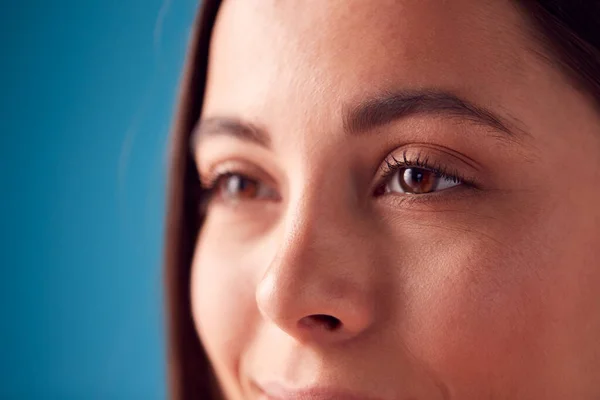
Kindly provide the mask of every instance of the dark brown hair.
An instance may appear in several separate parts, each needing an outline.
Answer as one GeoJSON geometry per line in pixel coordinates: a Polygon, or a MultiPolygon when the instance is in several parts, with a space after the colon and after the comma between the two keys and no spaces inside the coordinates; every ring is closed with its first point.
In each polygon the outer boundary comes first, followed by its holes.
{"type": "MultiPolygon", "coordinates": [[[[195,244],[203,221],[198,214],[198,205],[202,194],[195,165],[191,155],[189,143],[191,134],[201,113],[205,84],[210,40],[213,27],[221,0],[204,0],[197,17],[181,88],[180,101],[172,135],[166,231],[165,263],[168,324],[168,366],[171,398],[180,400],[197,399],[217,399],[221,397],[211,367],[195,329],[191,309],[190,286],[191,265],[195,244]]],[[[573,84],[591,97],[600,111],[600,0],[520,0],[515,2],[531,22],[532,32],[541,45],[540,55],[561,68],[572,80],[573,84]]]]}

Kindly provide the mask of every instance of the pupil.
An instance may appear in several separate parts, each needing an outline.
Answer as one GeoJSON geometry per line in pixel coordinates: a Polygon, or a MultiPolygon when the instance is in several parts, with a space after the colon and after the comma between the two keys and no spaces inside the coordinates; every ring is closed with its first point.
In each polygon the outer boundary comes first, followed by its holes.
{"type": "Polygon", "coordinates": [[[422,172],[413,169],[412,171],[412,175],[411,179],[417,183],[421,183],[424,179],[424,176],[422,172]]]}
{"type": "Polygon", "coordinates": [[[235,193],[239,191],[243,191],[244,187],[244,181],[241,177],[237,176],[231,176],[228,181],[227,184],[227,188],[228,192],[235,193]]]}
{"type": "Polygon", "coordinates": [[[407,168],[402,175],[401,184],[404,190],[408,193],[427,193],[431,192],[434,188],[435,182],[435,176],[430,171],[418,168],[407,168]]]}
{"type": "Polygon", "coordinates": [[[258,187],[256,182],[243,176],[239,175],[231,175],[226,179],[224,180],[222,188],[223,188],[225,196],[230,198],[245,199],[249,199],[253,198],[257,195],[258,187]]]}

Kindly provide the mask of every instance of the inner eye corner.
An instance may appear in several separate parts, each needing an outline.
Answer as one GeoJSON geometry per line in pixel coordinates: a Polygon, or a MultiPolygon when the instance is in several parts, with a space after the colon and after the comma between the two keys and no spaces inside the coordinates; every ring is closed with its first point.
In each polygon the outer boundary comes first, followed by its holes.
{"type": "Polygon", "coordinates": [[[385,194],[385,190],[386,184],[384,183],[379,183],[372,191],[372,193],[373,197],[377,198],[382,196],[385,194]]]}

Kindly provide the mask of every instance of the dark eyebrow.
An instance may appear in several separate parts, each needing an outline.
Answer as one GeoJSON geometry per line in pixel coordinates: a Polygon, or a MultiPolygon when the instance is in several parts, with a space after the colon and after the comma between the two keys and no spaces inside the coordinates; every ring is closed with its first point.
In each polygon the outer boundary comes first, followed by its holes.
{"type": "Polygon", "coordinates": [[[421,90],[417,91],[403,91],[371,98],[356,105],[343,108],[343,119],[345,131],[352,134],[364,132],[402,118],[422,114],[437,114],[445,116],[462,118],[472,122],[485,125],[512,137],[523,131],[508,123],[506,119],[483,107],[476,105],[449,92],[430,90],[421,90]]]}
{"type": "MultiPolygon", "coordinates": [[[[362,133],[406,117],[423,114],[436,114],[454,118],[461,118],[477,124],[482,124],[502,133],[504,138],[514,139],[527,133],[497,114],[485,108],[468,101],[450,92],[430,90],[421,90],[415,91],[407,90],[383,95],[367,99],[353,106],[345,106],[343,110],[343,122],[344,130],[350,134],[362,133]]],[[[226,135],[254,143],[265,148],[271,148],[271,139],[266,131],[253,124],[236,118],[215,116],[201,119],[194,130],[191,140],[192,149],[196,148],[202,137],[214,135],[226,135]]]]}
{"type": "Polygon", "coordinates": [[[267,148],[271,148],[271,139],[265,131],[250,123],[242,121],[238,119],[229,117],[208,117],[210,118],[201,119],[198,123],[191,138],[192,142],[192,148],[196,148],[202,137],[213,135],[228,135],[245,141],[249,141],[267,148]]]}

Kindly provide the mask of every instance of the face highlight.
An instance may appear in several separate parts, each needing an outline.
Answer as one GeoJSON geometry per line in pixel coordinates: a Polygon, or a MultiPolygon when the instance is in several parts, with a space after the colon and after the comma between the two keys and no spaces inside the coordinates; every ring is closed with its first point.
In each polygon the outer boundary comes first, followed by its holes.
{"type": "Polygon", "coordinates": [[[211,189],[192,264],[192,307],[198,333],[227,399],[309,398],[438,399],[591,399],[600,398],[600,291],[600,117],[591,101],[539,54],[521,11],[510,1],[359,0],[319,1],[226,0],[221,7],[213,33],[203,111],[195,134],[194,153],[202,185],[211,189]]]}

